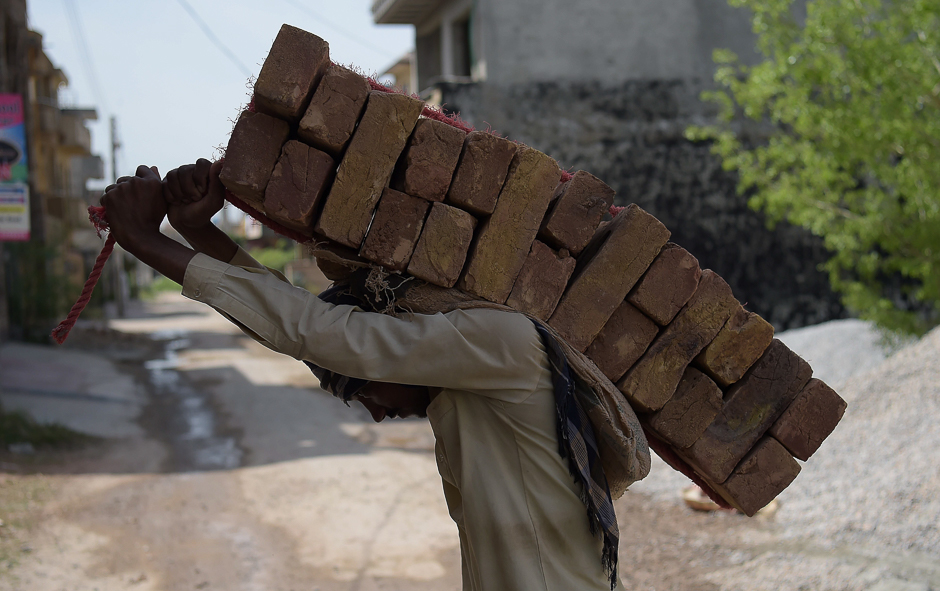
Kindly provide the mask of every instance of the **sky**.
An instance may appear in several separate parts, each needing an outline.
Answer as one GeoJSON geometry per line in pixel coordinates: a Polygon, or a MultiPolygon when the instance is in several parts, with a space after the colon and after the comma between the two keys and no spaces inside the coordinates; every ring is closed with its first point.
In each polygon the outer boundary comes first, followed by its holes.
{"type": "MultiPolygon", "coordinates": [[[[117,176],[132,174],[139,164],[157,165],[161,173],[203,157],[213,159],[227,142],[235,118],[249,99],[248,78],[256,75],[282,23],[287,23],[318,35],[329,42],[332,60],[339,63],[351,64],[368,73],[381,73],[414,46],[414,31],[410,25],[373,25],[369,0],[61,0],[28,0],[30,28],[43,34],[44,51],[69,79],[68,87],[60,91],[61,107],[96,107],[99,121],[90,123],[94,151],[106,161],[106,178],[110,180],[110,116],[115,116],[121,148],[117,152],[117,176]]],[[[105,186],[108,182],[91,182],[90,186],[105,186]]]]}

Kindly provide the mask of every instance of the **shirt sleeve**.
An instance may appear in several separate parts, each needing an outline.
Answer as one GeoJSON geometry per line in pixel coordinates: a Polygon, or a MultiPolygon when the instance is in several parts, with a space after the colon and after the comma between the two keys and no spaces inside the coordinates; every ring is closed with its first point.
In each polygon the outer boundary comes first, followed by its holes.
{"type": "Polygon", "coordinates": [[[529,393],[537,386],[545,355],[541,342],[531,322],[521,314],[488,309],[462,310],[435,315],[412,314],[402,318],[366,312],[354,306],[328,304],[304,289],[296,288],[264,267],[227,264],[198,253],[190,263],[184,276],[183,295],[211,306],[222,312],[271,349],[348,376],[384,382],[480,391],[504,391],[502,397],[517,398],[507,392],[529,393]]]}

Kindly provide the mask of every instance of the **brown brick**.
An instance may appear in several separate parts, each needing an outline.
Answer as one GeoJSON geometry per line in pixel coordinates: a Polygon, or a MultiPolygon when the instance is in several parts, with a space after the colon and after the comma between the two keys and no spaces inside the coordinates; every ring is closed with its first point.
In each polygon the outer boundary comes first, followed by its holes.
{"type": "Polygon", "coordinates": [[[464,265],[477,221],[469,213],[441,203],[433,203],[429,214],[411,260],[408,266],[408,273],[431,283],[444,287],[452,287],[456,282],[464,265]]]}
{"type": "Polygon", "coordinates": [[[716,417],[722,407],[722,391],[710,378],[695,368],[689,367],[685,372],[673,397],[660,409],[646,419],[646,425],[650,428],[662,439],[680,449],[689,447],[700,437],[716,417]]]}
{"type": "Polygon", "coordinates": [[[727,283],[712,271],[706,269],[703,273],[696,292],[672,322],[660,334],[643,356],[617,385],[636,409],[646,412],[659,410],[673,395],[687,367],[698,354],[716,335],[738,305],[727,283]]]}
{"type": "Polygon", "coordinates": [[[407,267],[424,225],[424,221],[430,205],[428,201],[387,188],[383,193],[367,236],[359,253],[363,257],[394,271],[404,271],[407,267]]]}
{"type": "Polygon", "coordinates": [[[459,161],[445,202],[478,215],[492,215],[518,146],[511,141],[486,132],[474,131],[466,136],[459,161]]]}
{"type": "Polygon", "coordinates": [[[701,274],[698,260],[687,251],[673,243],[667,243],[628,298],[630,302],[661,326],[667,325],[687,302],[696,290],[701,274]]]}
{"type": "Polygon", "coordinates": [[[368,229],[376,205],[389,181],[397,160],[424,106],[422,101],[404,95],[377,91],[371,91],[365,111],[338,169],[336,178],[316,227],[316,231],[333,240],[348,247],[358,249],[368,229]]]}
{"type": "Polygon", "coordinates": [[[557,253],[537,239],[533,244],[529,254],[506,302],[507,306],[545,321],[551,314],[558,302],[576,265],[576,261],[565,251],[557,253]]]}
{"type": "Polygon", "coordinates": [[[417,123],[391,182],[394,189],[435,202],[443,201],[451,183],[467,133],[445,123],[429,119],[420,119],[417,123]]]}
{"type": "Polygon", "coordinates": [[[333,64],[326,72],[316,89],[298,127],[298,136],[305,142],[338,158],[341,156],[349,141],[366,104],[371,87],[366,79],[349,69],[333,64]]]}
{"type": "Polygon", "coordinates": [[[841,419],[847,406],[845,401],[833,390],[821,380],[812,378],[793,402],[769,430],[769,434],[786,447],[793,456],[804,461],[808,460],[834,429],[841,419]]]}
{"type": "Polygon", "coordinates": [[[732,505],[747,515],[752,516],[778,496],[797,476],[801,470],[800,466],[779,443],[771,438],[765,438],[758,443],[739,465],[724,483],[711,486],[732,505]]]}
{"type": "Polygon", "coordinates": [[[540,224],[561,174],[558,164],[551,158],[535,149],[522,146],[517,150],[495,208],[491,216],[483,222],[470,252],[468,264],[458,286],[465,291],[497,303],[505,302],[534,242],[540,224]]]}
{"type": "Polygon", "coordinates": [[[557,248],[565,248],[576,256],[581,252],[591,239],[603,216],[613,204],[614,190],[592,175],[584,171],[577,171],[570,180],[557,188],[552,204],[540,228],[539,237],[548,244],[557,248]]]}
{"type": "Polygon", "coordinates": [[[695,359],[695,364],[722,386],[727,386],[739,380],[756,360],[757,361],[772,341],[774,333],[773,327],[756,313],[746,311],[743,307],[739,307],[715,338],[695,359]]]}
{"type": "Polygon", "coordinates": [[[264,210],[267,216],[285,226],[309,236],[313,236],[313,221],[319,205],[329,186],[334,174],[335,162],[329,155],[292,139],[285,144],[265,191],[264,210]]]}
{"type": "Polygon", "coordinates": [[[632,203],[610,222],[599,227],[592,240],[579,257],[575,276],[549,322],[574,348],[584,351],[591,343],[640,277],[644,273],[669,237],[669,232],[661,222],[632,203]]]}
{"type": "Polygon", "coordinates": [[[258,111],[294,122],[300,118],[315,87],[329,66],[330,62],[328,43],[315,35],[289,25],[283,24],[264,62],[254,88],[254,105],[258,111]]]}
{"type": "Polygon", "coordinates": [[[644,353],[658,333],[658,326],[625,300],[615,311],[586,351],[586,354],[611,381],[617,382],[626,372],[644,353]]]}
{"type": "Polygon", "coordinates": [[[700,438],[684,453],[690,463],[714,482],[723,482],[739,462],[793,401],[810,379],[812,371],[808,364],[779,341],[775,339],[761,358],[748,372],[745,377],[727,390],[722,410],[700,438]]]}
{"type": "Polygon", "coordinates": [[[280,155],[282,146],[287,140],[289,132],[289,125],[283,121],[264,114],[244,111],[238,119],[227,146],[224,164],[219,178],[227,189],[240,198],[259,210],[263,209],[264,192],[280,155]]]}

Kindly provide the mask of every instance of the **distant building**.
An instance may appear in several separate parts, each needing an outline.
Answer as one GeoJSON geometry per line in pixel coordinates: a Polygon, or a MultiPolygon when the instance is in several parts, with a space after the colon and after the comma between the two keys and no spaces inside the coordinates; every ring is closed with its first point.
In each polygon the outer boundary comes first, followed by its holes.
{"type": "Polygon", "coordinates": [[[43,50],[41,35],[27,29],[26,0],[1,0],[0,8],[0,93],[20,94],[24,99],[30,206],[30,240],[26,242],[6,242],[0,244],[0,338],[42,339],[67,310],[76,293],[68,288],[81,285],[102,243],[89,228],[87,210],[91,197],[85,187],[89,178],[103,178],[103,162],[91,152],[91,136],[85,122],[98,118],[94,109],[62,108],[58,100],[58,90],[68,82],[64,73],[52,63],[43,50]]]}
{"type": "Polygon", "coordinates": [[[661,219],[673,231],[673,240],[697,255],[703,267],[712,268],[728,280],[738,297],[780,329],[816,323],[845,314],[823,273],[815,267],[828,257],[820,240],[784,223],[768,231],[763,216],[748,209],[745,198],[736,194],[736,177],[724,171],[707,146],[690,142],[683,137],[686,127],[711,121],[715,111],[698,97],[712,85],[714,48],[732,49],[747,63],[757,62],[749,12],[728,7],[726,0],[579,0],[374,0],[372,9],[375,23],[415,25],[415,82],[421,96],[459,114],[478,129],[489,128],[550,154],[569,170],[585,169],[603,179],[617,191],[619,204],[635,202],[661,219]]]}

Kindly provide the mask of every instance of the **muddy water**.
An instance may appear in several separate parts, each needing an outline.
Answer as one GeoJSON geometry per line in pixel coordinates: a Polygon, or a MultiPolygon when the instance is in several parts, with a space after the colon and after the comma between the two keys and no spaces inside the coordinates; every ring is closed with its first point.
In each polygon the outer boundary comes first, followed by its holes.
{"type": "Polygon", "coordinates": [[[163,442],[170,452],[164,470],[168,472],[182,472],[230,469],[242,466],[245,450],[238,444],[238,430],[227,426],[208,394],[193,386],[179,370],[178,352],[191,346],[186,331],[157,331],[150,336],[163,344],[163,357],[145,362],[146,384],[151,393],[151,406],[147,413],[151,418],[147,426],[152,436],[163,442]]]}

